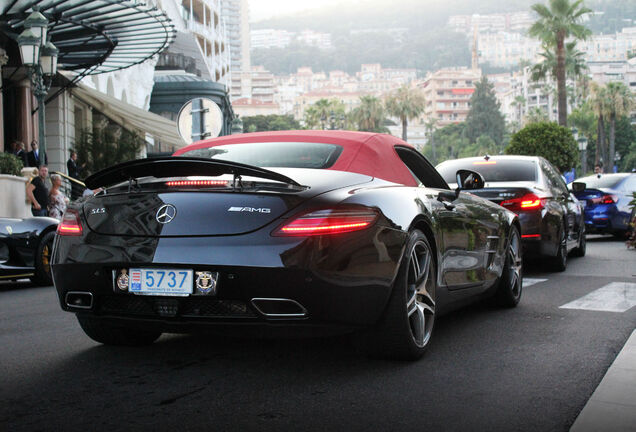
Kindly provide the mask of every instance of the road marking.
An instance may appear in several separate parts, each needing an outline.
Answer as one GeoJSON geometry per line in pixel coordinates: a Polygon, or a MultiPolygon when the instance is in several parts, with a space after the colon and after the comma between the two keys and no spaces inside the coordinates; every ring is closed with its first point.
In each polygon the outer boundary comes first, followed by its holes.
{"type": "Polygon", "coordinates": [[[624,312],[635,306],[636,306],[636,283],[618,282],[612,282],[576,300],[561,306],[560,308],[569,309],[577,309],[597,311],[624,312]]]}
{"type": "Polygon", "coordinates": [[[523,281],[523,287],[526,288],[535,284],[536,284],[547,281],[547,279],[529,278],[524,278],[523,281]]]}

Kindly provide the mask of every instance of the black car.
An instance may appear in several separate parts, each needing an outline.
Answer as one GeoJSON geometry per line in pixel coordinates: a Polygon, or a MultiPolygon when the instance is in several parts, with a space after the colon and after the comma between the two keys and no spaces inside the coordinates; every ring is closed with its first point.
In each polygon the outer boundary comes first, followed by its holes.
{"type": "Polygon", "coordinates": [[[584,256],[586,251],[585,225],[583,217],[582,206],[568,189],[564,180],[557,170],[545,159],[540,157],[505,155],[507,156],[490,156],[449,160],[438,165],[437,169],[447,182],[452,183],[457,169],[470,169],[479,172],[485,179],[485,188],[471,192],[498,204],[518,214],[520,223],[524,257],[543,257],[554,271],[562,271],[566,269],[568,253],[580,257],[584,256]]]}
{"type": "MultiPolygon", "coordinates": [[[[522,266],[519,223],[516,214],[468,193],[452,190],[423,156],[407,143],[389,135],[335,131],[293,131],[234,135],[196,143],[178,152],[178,156],[134,161],[109,168],[86,179],[88,188],[105,187],[95,196],[69,206],[58,229],[52,265],[53,275],[62,309],[75,313],[86,335],[104,344],[133,345],[152,343],[164,332],[183,333],[206,328],[240,332],[280,330],[313,334],[362,330],[358,338],[370,353],[404,359],[419,358],[430,343],[436,315],[470,301],[492,295],[502,306],[513,307],[519,302],[522,288],[522,266]]],[[[476,172],[459,172],[470,188],[484,184],[476,172]]]]}
{"type": "Polygon", "coordinates": [[[32,217],[23,219],[13,218],[0,218],[0,280],[15,280],[29,277],[36,285],[52,285],[50,266],[50,261],[54,237],[58,223],[57,219],[46,217],[32,217]]]}

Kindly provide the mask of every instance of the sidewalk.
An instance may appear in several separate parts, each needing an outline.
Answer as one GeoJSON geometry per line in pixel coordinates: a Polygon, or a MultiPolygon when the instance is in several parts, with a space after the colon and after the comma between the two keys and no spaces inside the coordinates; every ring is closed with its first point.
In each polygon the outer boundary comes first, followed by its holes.
{"type": "Polygon", "coordinates": [[[569,432],[610,431],[614,432],[629,431],[636,432],[636,330],[634,330],[623,348],[616,358],[599,385],[575,421],[569,432]]]}

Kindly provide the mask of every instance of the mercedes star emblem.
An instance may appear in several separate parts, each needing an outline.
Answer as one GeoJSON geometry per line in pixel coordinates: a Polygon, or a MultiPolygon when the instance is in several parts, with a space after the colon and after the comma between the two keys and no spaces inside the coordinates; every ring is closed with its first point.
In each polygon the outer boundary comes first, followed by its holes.
{"type": "Polygon", "coordinates": [[[169,223],[175,218],[177,211],[174,205],[169,204],[165,204],[159,208],[156,214],[156,219],[159,223],[164,224],[169,223]]]}

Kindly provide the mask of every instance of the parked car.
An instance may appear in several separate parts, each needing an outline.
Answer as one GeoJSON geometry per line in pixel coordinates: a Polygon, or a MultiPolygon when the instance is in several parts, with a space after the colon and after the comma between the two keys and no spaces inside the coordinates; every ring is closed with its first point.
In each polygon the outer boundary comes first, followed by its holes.
{"type": "Polygon", "coordinates": [[[557,170],[545,159],[540,157],[505,155],[468,158],[445,161],[436,167],[447,182],[453,182],[454,174],[458,169],[470,169],[479,172],[485,179],[485,188],[471,192],[500,205],[518,214],[521,226],[521,234],[524,256],[545,258],[554,271],[562,271],[566,270],[568,253],[574,256],[584,256],[586,251],[585,227],[581,205],[568,189],[564,180],[557,170]]]}
{"type": "Polygon", "coordinates": [[[29,278],[38,285],[52,285],[50,263],[53,241],[58,223],[57,219],[46,217],[33,217],[24,219],[10,218],[0,218],[0,280],[15,280],[25,278],[29,278]]]}
{"type": "MultiPolygon", "coordinates": [[[[246,333],[251,329],[317,333],[359,331],[358,338],[371,354],[404,359],[418,359],[429,345],[436,316],[458,305],[491,295],[503,306],[512,307],[518,303],[522,289],[521,242],[517,215],[470,193],[453,191],[429,162],[410,145],[390,135],[336,131],[281,131],[227,136],[198,142],[178,151],[175,156],[127,162],[96,173],[85,180],[88,187],[105,189],[82,203],[71,203],[58,229],[52,268],[62,309],[76,313],[80,325],[88,336],[104,344],[137,345],[152,343],[164,332],[183,333],[206,327],[246,333]]],[[[467,171],[458,173],[468,188],[484,186],[478,173],[467,171]]]]}
{"type": "Polygon", "coordinates": [[[632,194],[636,191],[636,173],[611,173],[607,174],[596,174],[578,179],[573,182],[574,194],[584,206],[584,216],[587,233],[609,233],[622,238],[629,230],[629,222],[634,216],[634,210],[630,208],[628,204],[633,198],[632,194]]]}

